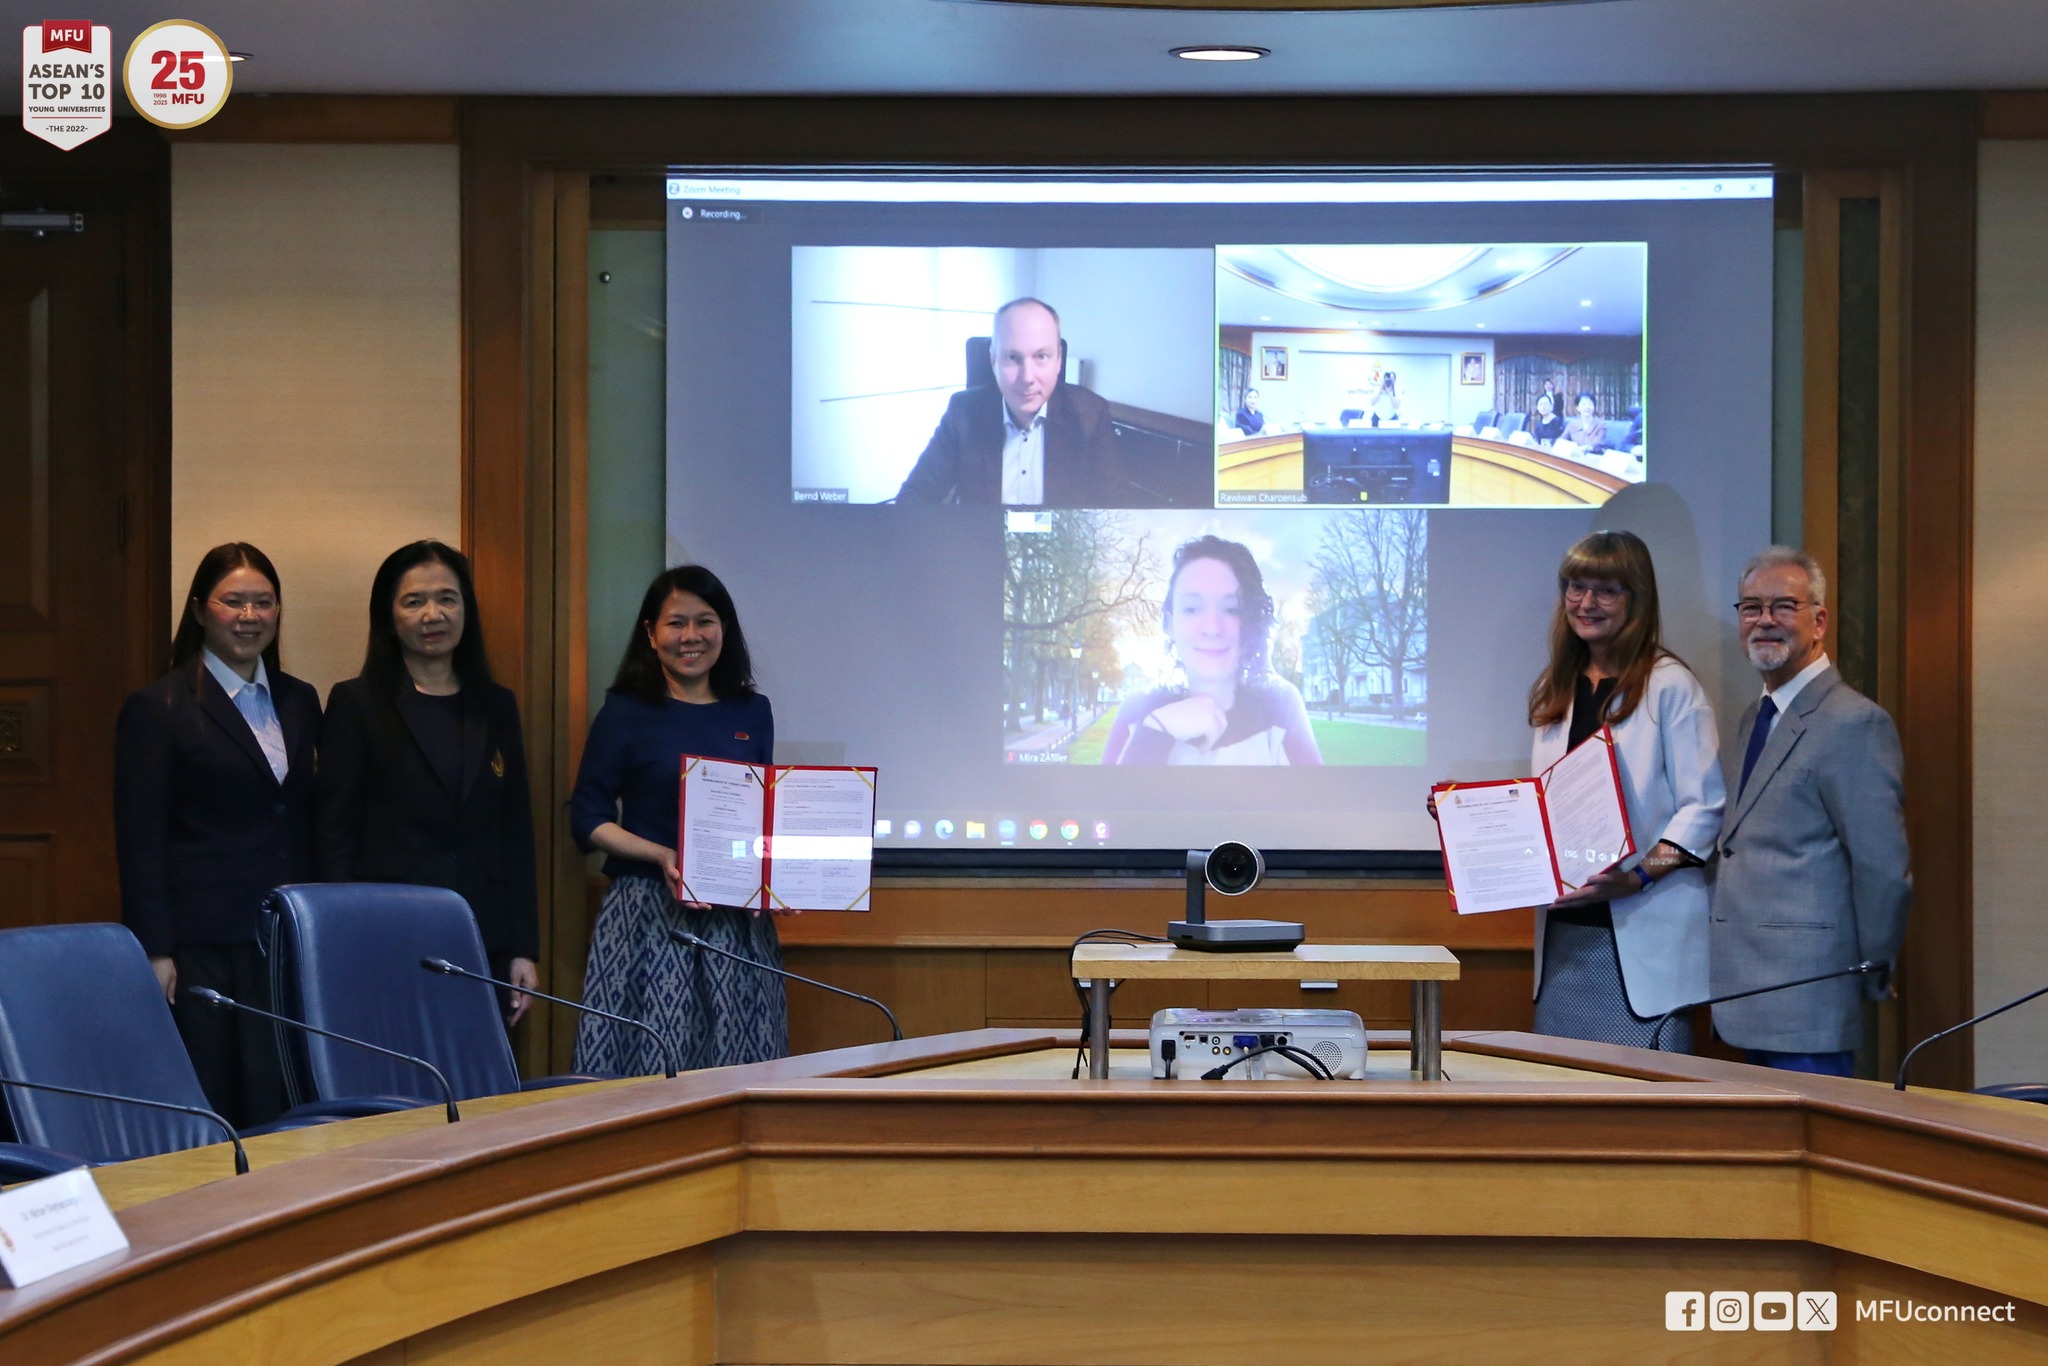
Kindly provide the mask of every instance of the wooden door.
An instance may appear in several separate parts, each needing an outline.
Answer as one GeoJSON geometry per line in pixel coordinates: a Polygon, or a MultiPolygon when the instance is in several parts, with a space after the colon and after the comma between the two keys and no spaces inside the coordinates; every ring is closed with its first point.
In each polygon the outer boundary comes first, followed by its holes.
{"type": "Polygon", "coordinates": [[[84,232],[0,232],[0,926],[119,918],[112,821],[113,727],[124,692],[154,672],[168,646],[159,534],[163,407],[158,398],[161,347],[153,336],[161,227],[149,170],[105,157],[64,166],[60,175],[0,175],[0,210],[46,209],[84,212],[84,232]]]}

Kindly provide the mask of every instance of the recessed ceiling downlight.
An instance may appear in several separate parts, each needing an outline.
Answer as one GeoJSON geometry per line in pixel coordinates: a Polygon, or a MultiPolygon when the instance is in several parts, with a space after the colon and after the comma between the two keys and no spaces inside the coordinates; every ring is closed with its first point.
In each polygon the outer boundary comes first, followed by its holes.
{"type": "Polygon", "coordinates": [[[1225,46],[1205,45],[1180,47],[1169,50],[1172,56],[1185,60],[1209,62],[1237,62],[1257,60],[1271,54],[1269,49],[1252,46],[1225,46]]]}

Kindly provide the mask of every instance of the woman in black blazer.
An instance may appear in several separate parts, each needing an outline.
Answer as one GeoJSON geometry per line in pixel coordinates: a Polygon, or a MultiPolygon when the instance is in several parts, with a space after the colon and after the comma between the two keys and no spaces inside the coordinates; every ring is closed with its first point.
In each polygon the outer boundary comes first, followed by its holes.
{"type": "MultiPolygon", "coordinates": [[[[528,988],[539,986],[535,854],[527,772],[516,699],[490,677],[469,565],[462,553],[437,541],[419,541],[393,552],[378,570],[371,589],[368,645],[361,675],[332,688],[321,757],[317,858],[321,880],[413,883],[448,888],[465,897],[477,921],[494,976],[528,988]]],[[[500,997],[509,1025],[523,1015],[530,1001],[523,991],[500,997]]]]}
{"type": "Polygon", "coordinates": [[[254,546],[231,542],[206,552],[194,577],[172,648],[172,672],[128,696],[117,721],[115,811],[124,918],[150,957],[211,1105],[238,1126],[265,1122],[286,1108],[286,1098],[272,1026],[244,1015],[191,1003],[179,989],[205,985],[261,1008],[270,1005],[268,978],[257,944],[258,911],[271,888],[312,878],[313,816],[321,715],[317,691],[279,668],[280,583],[271,561],[254,546]]]}

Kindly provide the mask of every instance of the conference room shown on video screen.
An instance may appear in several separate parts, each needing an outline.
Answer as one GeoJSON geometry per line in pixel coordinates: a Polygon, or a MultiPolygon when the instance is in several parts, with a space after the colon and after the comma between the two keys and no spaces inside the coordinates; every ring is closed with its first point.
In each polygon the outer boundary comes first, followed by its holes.
{"type": "Polygon", "coordinates": [[[1643,243],[1226,245],[1217,247],[1217,504],[1595,506],[1646,475],[1643,345],[1646,247],[1643,243]]]}
{"type": "Polygon", "coordinates": [[[667,555],[713,565],[736,594],[761,687],[774,698],[778,761],[880,767],[879,850],[1164,850],[1238,839],[1275,851],[1434,851],[1427,785],[1521,773],[1528,762],[1527,690],[1545,651],[1560,554],[1595,525],[1638,530],[1657,553],[1669,640],[1719,701],[1754,685],[1724,604],[1737,569],[1770,528],[1772,215],[1768,174],[1702,171],[1567,177],[974,172],[678,173],[668,182],[667,555]],[[1655,451],[1645,429],[1651,375],[1657,386],[1655,451]]]}

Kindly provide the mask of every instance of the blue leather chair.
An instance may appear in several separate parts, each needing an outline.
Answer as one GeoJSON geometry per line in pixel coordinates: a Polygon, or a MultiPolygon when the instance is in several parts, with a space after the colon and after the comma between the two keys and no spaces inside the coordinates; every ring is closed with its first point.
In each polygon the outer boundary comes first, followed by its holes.
{"type": "Polygon", "coordinates": [[[1976,1088],[1975,1094],[2018,1100],[2027,1102],[2048,1104],[2048,1083],[2025,1082],[2021,1083],[2002,1083],[1976,1088]]]}
{"type": "MultiPolygon", "coordinates": [[[[203,1108],[209,1105],[145,952],[128,928],[117,923],[33,926],[0,931],[0,1075],[203,1108]]],[[[18,1143],[0,1145],[0,1180],[18,1180],[82,1165],[124,1161],[223,1141],[219,1128],[201,1117],[0,1085],[0,1106],[18,1143]]],[[[246,1134],[319,1123],[347,1112],[308,1106],[246,1134]]]]}
{"type": "MultiPolygon", "coordinates": [[[[472,914],[464,898],[449,890],[408,884],[336,883],[291,885],[274,890],[263,909],[277,1010],[311,1025],[426,1059],[445,1074],[457,1100],[596,1079],[581,1077],[550,1078],[522,1084],[493,988],[483,983],[431,973],[420,966],[422,958],[441,958],[474,973],[487,974],[490,967],[472,914]]],[[[417,1105],[441,1102],[433,1077],[414,1065],[333,1040],[301,1034],[287,1042],[285,1077],[294,1101],[376,1094],[408,1097],[417,1105]]]]}

